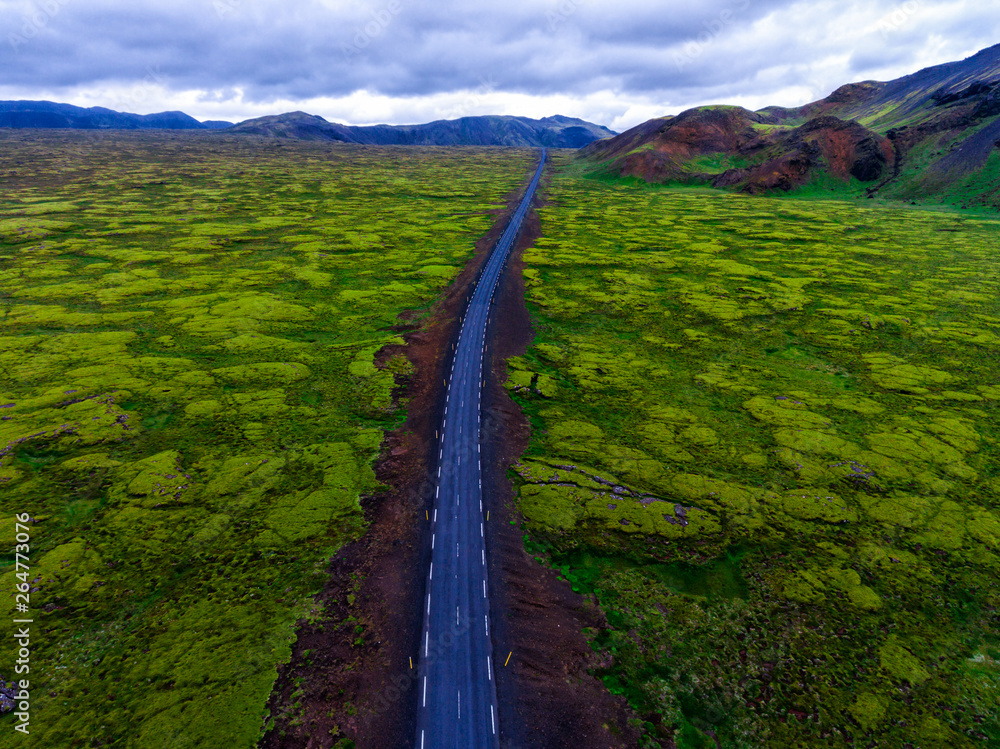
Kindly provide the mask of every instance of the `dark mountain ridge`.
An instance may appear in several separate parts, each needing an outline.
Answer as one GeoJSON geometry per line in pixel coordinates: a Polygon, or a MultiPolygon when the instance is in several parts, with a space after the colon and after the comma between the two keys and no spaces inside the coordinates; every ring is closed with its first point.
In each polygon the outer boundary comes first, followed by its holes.
{"type": "MultiPolygon", "coordinates": [[[[143,115],[120,112],[102,107],[83,107],[46,101],[0,101],[0,127],[17,128],[125,129],[215,129],[220,123],[203,123],[182,112],[172,111],[143,115]]],[[[222,127],[229,127],[232,123],[224,123],[222,127]]]]}
{"type": "Polygon", "coordinates": [[[463,145],[579,148],[596,140],[615,136],[615,131],[582,120],[558,115],[539,119],[509,116],[474,116],[415,125],[399,125],[351,126],[330,122],[319,116],[298,112],[256,118],[236,124],[220,121],[199,121],[182,112],[173,111],[142,115],[120,112],[102,107],[87,108],[46,101],[0,101],[0,127],[19,128],[223,130],[228,133],[306,140],[331,141],[375,145],[463,145]]]}
{"type": "Polygon", "coordinates": [[[242,122],[227,131],[233,133],[306,140],[321,140],[374,145],[432,145],[445,146],[462,145],[578,148],[601,138],[613,137],[615,133],[607,128],[578,119],[559,115],[538,119],[497,115],[464,117],[453,120],[440,120],[418,125],[394,125],[350,126],[330,122],[321,117],[301,112],[293,112],[280,115],[263,117],[242,122]]]}

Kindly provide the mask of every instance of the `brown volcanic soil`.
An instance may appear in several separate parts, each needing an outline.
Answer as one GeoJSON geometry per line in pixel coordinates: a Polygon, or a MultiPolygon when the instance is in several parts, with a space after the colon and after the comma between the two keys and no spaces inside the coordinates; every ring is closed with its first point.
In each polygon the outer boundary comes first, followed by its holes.
{"type": "Polygon", "coordinates": [[[819,116],[794,129],[763,133],[753,125],[776,123],[780,119],[773,113],[763,114],[736,107],[690,109],[675,118],[652,121],[614,138],[594,143],[581,153],[604,161],[608,170],[622,176],[637,176],[649,182],[661,182],[675,179],[690,182],[710,183],[717,187],[737,187],[752,194],[774,189],[789,190],[806,182],[817,169],[824,168],[837,178],[846,181],[852,176],[867,182],[878,180],[887,171],[891,173],[897,155],[890,140],[852,121],[845,121],[830,115],[819,116]],[[687,163],[698,156],[720,154],[756,162],[754,166],[729,170],[720,175],[696,173],[687,167],[687,163]]]}
{"type": "Polygon", "coordinates": [[[753,127],[752,123],[761,123],[766,120],[760,115],[739,107],[688,110],[674,119],[665,133],[666,137],[656,144],[656,150],[681,160],[686,160],[699,155],[722,152],[733,153],[748,151],[760,146],[763,139],[753,127]]]}
{"type": "MultiPolygon", "coordinates": [[[[538,214],[532,211],[526,219],[519,240],[501,280],[488,333],[490,367],[484,399],[484,505],[490,509],[487,536],[493,632],[502,748],[507,749],[605,749],[636,746],[636,737],[626,724],[631,713],[624,698],[612,696],[601,682],[587,672],[590,668],[611,665],[600,660],[588,645],[582,629],[606,627],[604,616],[592,601],[573,592],[569,583],[558,579],[557,572],[538,563],[525,551],[519,514],[507,470],[526,448],[531,435],[529,423],[501,385],[506,379],[506,358],[522,354],[534,338],[525,301],[522,254],[541,234],[538,214]]],[[[536,193],[535,206],[542,205],[542,197],[536,193]]],[[[545,179],[538,192],[544,191],[545,179]]]]}
{"type": "Polygon", "coordinates": [[[805,183],[817,168],[823,168],[836,178],[846,181],[852,176],[862,181],[873,182],[892,170],[897,157],[892,142],[855,122],[841,120],[832,116],[821,116],[777,137],[766,153],[773,156],[763,163],[750,168],[730,170],[713,180],[713,187],[739,186],[743,191],[753,194],[774,189],[789,190],[805,183]]]}
{"type": "Polygon", "coordinates": [[[628,155],[633,149],[648,144],[652,146],[652,153],[662,155],[665,159],[681,163],[695,156],[721,152],[733,153],[751,150],[766,143],[758,132],[753,128],[753,124],[771,122],[769,118],[740,107],[707,107],[687,110],[678,116],[651,120],[610,139],[596,141],[580,151],[581,155],[594,157],[603,161],[628,155]]]}
{"type": "Polygon", "coordinates": [[[788,145],[802,147],[808,143],[815,144],[826,163],[829,171],[836,177],[845,180],[851,175],[862,181],[872,181],[880,176],[885,165],[891,165],[895,157],[891,142],[886,138],[853,121],[844,121],[832,116],[824,116],[812,120],[794,131],[789,138],[788,145]]]}
{"type": "Polygon", "coordinates": [[[608,162],[612,171],[622,176],[638,176],[649,182],[660,182],[672,179],[698,179],[698,175],[693,175],[685,170],[684,163],[698,156],[717,153],[740,154],[755,152],[770,143],[753,128],[753,124],[768,122],[767,118],[740,107],[693,108],[669,119],[653,120],[614,138],[595,142],[580,153],[608,162]],[[640,151],[630,152],[643,144],[651,147],[640,151]]]}
{"type": "MultiPolygon", "coordinates": [[[[390,490],[361,500],[370,529],[362,538],[340,550],[329,564],[327,585],[315,598],[325,607],[316,621],[300,623],[290,663],[282,666],[268,705],[274,724],[259,743],[259,749],[315,749],[336,747],[343,738],[354,740],[358,749],[390,749],[413,746],[417,697],[415,671],[420,631],[425,569],[430,557],[426,515],[433,503],[433,445],[443,409],[445,376],[460,317],[480,269],[523,193],[524,185],[508,199],[492,230],[477,243],[475,256],[423,324],[403,323],[405,347],[388,347],[379,353],[384,360],[401,351],[415,364],[415,373],[396,395],[409,398],[408,417],[402,428],[388,435],[375,474],[390,490]]],[[[604,749],[635,746],[634,740],[614,737],[604,724],[626,737],[627,705],[585,672],[594,659],[581,630],[604,624],[600,613],[549,570],[538,565],[524,550],[506,468],[528,444],[528,425],[499,383],[506,379],[491,372],[484,401],[486,432],[483,453],[485,503],[490,509],[489,533],[491,594],[497,658],[514,650],[509,666],[497,669],[502,745],[507,749],[549,748],[604,749]]],[[[501,281],[487,341],[494,370],[530,343],[530,324],[525,306],[519,254],[539,233],[539,217],[533,212],[527,218],[515,253],[501,281]]]]}

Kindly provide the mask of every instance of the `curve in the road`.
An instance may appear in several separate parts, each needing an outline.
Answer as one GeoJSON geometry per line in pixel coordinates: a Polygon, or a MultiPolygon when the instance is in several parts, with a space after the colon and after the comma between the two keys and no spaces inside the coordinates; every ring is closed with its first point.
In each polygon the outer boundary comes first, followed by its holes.
{"type": "Polygon", "coordinates": [[[478,282],[463,319],[448,384],[439,448],[436,491],[431,520],[431,559],[427,577],[424,622],[418,661],[418,711],[416,745],[419,749],[481,749],[498,746],[499,727],[490,626],[490,615],[480,455],[481,391],[487,323],[495,289],[541,177],[547,153],[542,149],[540,162],[527,191],[488,260],[478,282]]]}

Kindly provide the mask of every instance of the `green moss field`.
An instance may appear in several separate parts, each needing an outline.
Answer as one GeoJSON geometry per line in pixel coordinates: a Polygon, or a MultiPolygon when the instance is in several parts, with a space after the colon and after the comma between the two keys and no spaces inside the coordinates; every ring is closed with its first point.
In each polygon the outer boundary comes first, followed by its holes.
{"type": "Polygon", "coordinates": [[[814,199],[766,198],[587,178],[568,155],[556,155],[541,219],[542,236],[525,255],[527,298],[537,336],[525,356],[510,359],[507,387],[532,421],[532,443],[514,471],[528,544],[535,554],[600,603],[610,628],[591,632],[592,647],[614,657],[600,675],[612,691],[625,695],[640,717],[644,746],[686,749],[787,747],[1000,747],[998,606],[1000,575],[1000,218],[984,214],[814,199]]]}
{"type": "MultiPolygon", "coordinates": [[[[810,192],[766,197],[590,176],[569,151],[554,151],[541,210],[541,235],[524,254],[524,278],[535,339],[523,356],[508,359],[506,387],[531,423],[531,444],[511,470],[528,550],[603,610],[608,626],[586,631],[605,686],[630,702],[643,749],[936,748],[1000,747],[1000,273],[998,215],[810,192]]],[[[531,170],[538,154],[528,149],[372,147],[199,133],[3,132],[0,138],[0,395],[0,620],[31,617],[32,747],[254,748],[271,719],[265,706],[301,620],[315,620],[330,558],[367,529],[361,499],[384,491],[373,470],[385,433],[403,424],[410,360],[378,353],[427,316],[531,170]],[[17,516],[28,516],[28,574],[16,568],[17,516]],[[27,612],[15,610],[26,586],[27,612]]],[[[0,731],[0,747],[25,746],[22,735],[0,731]]]]}
{"type": "MultiPolygon", "coordinates": [[[[0,133],[0,171],[8,188],[0,198],[0,525],[4,539],[14,539],[15,515],[30,514],[32,744],[39,747],[238,748],[254,746],[266,723],[265,705],[280,663],[288,658],[296,620],[312,616],[311,597],[323,584],[326,560],[366,528],[358,497],[379,490],[372,468],[385,431],[399,424],[406,407],[392,396],[411,365],[400,356],[381,368],[372,363],[381,347],[400,342],[399,313],[427,310],[466,262],[536,158],[530,150],[373,148],[198,135],[4,131],[0,133]]],[[[14,618],[15,548],[5,543],[0,572],[0,619],[14,618]]],[[[11,729],[0,732],[0,746],[21,746],[24,738],[11,729]]]]}

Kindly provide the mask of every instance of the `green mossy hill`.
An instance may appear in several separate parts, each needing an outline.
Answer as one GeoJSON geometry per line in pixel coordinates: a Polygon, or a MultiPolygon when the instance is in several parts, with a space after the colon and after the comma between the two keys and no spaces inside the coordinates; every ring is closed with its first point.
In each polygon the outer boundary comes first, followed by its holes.
{"type": "Polygon", "coordinates": [[[533,439],[515,474],[530,547],[584,592],[594,593],[608,618],[609,628],[592,634],[593,646],[609,656],[598,673],[612,691],[625,695],[643,719],[644,746],[725,747],[988,746],[1000,737],[996,695],[1000,561],[1000,366],[995,355],[1000,331],[1000,290],[995,251],[1000,222],[945,213],[609,184],[579,177],[575,167],[557,155],[539,240],[525,255],[526,297],[539,334],[524,356],[510,360],[508,387],[533,422],[533,439]]]}
{"type": "MultiPolygon", "coordinates": [[[[266,723],[265,704],[301,618],[315,614],[312,596],[323,584],[329,556],[366,529],[359,496],[379,490],[372,468],[385,434],[405,415],[392,393],[413,371],[402,356],[381,368],[373,363],[381,347],[402,342],[392,331],[404,310],[427,310],[467,261],[506,195],[519,187],[536,157],[531,151],[384,149],[287,144],[278,149],[240,139],[133,133],[30,133],[0,132],[0,172],[6,176],[0,215],[0,513],[5,553],[0,569],[0,614],[10,621],[16,577],[12,542],[14,514],[31,514],[31,746],[225,749],[254,747],[266,723]]],[[[15,746],[11,714],[0,729],[0,746],[15,746]]],[[[0,678],[15,677],[4,661],[0,678]]]]}

